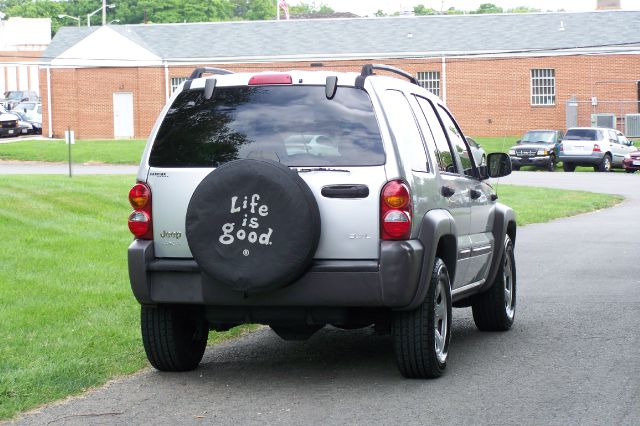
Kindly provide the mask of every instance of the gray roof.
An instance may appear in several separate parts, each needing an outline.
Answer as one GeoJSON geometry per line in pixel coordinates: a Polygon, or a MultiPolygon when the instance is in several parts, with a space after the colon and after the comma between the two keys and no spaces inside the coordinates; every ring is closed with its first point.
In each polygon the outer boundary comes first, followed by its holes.
{"type": "MultiPolygon", "coordinates": [[[[179,24],[116,25],[111,28],[152,52],[164,60],[175,61],[199,59],[239,61],[314,58],[320,59],[428,56],[499,53],[518,54],[539,54],[594,46],[596,51],[610,51],[614,45],[627,48],[640,46],[640,11],[595,11],[578,13],[547,13],[370,18],[227,22],[179,24]]],[[[44,54],[45,60],[54,58],[98,28],[66,27],[59,30],[44,54]]]]}

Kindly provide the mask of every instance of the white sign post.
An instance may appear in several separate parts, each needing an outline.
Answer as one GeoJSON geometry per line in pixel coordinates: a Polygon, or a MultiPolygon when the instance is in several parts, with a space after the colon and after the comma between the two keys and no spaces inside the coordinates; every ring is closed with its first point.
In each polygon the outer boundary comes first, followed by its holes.
{"type": "Polygon", "coordinates": [[[72,162],[71,149],[71,145],[75,144],[75,134],[73,130],[67,129],[65,132],[65,142],[68,146],[68,157],[69,173],[69,177],[72,177],[72,162]]]}

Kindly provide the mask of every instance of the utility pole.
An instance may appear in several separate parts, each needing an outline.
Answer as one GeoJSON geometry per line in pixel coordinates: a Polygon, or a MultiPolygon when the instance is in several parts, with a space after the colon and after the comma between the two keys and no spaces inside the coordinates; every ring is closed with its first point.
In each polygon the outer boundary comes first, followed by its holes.
{"type": "Polygon", "coordinates": [[[103,26],[106,25],[106,0],[102,0],[102,24],[103,26]]]}

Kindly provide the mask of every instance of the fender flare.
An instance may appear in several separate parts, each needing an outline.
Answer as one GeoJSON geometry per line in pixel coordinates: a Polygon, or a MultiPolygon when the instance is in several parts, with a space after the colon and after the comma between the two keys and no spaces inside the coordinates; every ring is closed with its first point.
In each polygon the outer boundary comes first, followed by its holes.
{"type": "Polygon", "coordinates": [[[454,218],[447,210],[441,209],[435,209],[427,212],[422,219],[420,225],[418,235],[418,239],[422,244],[424,248],[424,252],[421,271],[417,289],[411,302],[406,306],[398,310],[412,310],[418,307],[424,300],[426,296],[439,243],[443,238],[450,237],[449,240],[447,250],[453,254],[453,258],[445,260],[452,283],[454,278],[457,255],[457,231],[454,218]]]}
{"type": "Polygon", "coordinates": [[[516,240],[516,214],[511,208],[501,203],[496,203],[494,211],[494,222],[492,231],[495,245],[490,269],[485,282],[482,286],[480,292],[484,291],[491,287],[496,277],[504,250],[504,239],[507,234],[509,235],[514,248],[516,240]]]}

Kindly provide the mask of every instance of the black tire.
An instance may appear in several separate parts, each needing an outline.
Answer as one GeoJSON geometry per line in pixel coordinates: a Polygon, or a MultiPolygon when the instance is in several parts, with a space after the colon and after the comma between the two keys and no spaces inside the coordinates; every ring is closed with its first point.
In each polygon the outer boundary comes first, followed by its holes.
{"type": "Polygon", "coordinates": [[[436,378],[442,375],[446,367],[450,337],[452,309],[449,273],[442,259],[436,258],[429,284],[429,288],[424,302],[413,311],[402,311],[394,312],[392,330],[396,361],[401,374],[408,378],[436,378]]]}
{"type": "Polygon", "coordinates": [[[509,236],[507,234],[504,241],[504,250],[502,256],[500,265],[495,279],[491,287],[486,292],[476,296],[472,309],[474,321],[478,329],[484,331],[505,331],[510,329],[515,319],[516,297],[516,271],[513,245],[509,236]]]}
{"type": "Polygon", "coordinates": [[[556,160],[555,156],[551,156],[550,161],[547,166],[546,169],[546,170],[550,172],[554,172],[556,167],[556,160]]]}
{"type": "Polygon", "coordinates": [[[605,154],[600,164],[598,165],[597,170],[599,172],[610,172],[612,167],[611,158],[610,154],[605,154]]]}
{"type": "Polygon", "coordinates": [[[321,226],[319,209],[314,194],[298,173],[281,164],[263,160],[245,159],[223,164],[203,179],[194,192],[189,203],[186,218],[186,235],[189,246],[195,260],[202,269],[217,282],[234,290],[249,293],[266,292],[281,288],[293,282],[303,274],[312,262],[320,237],[321,226]]]}
{"type": "Polygon", "coordinates": [[[574,172],[576,167],[576,165],[572,163],[569,163],[565,161],[563,163],[563,168],[564,172],[574,172]]]}
{"type": "Polygon", "coordinates": [[[143,306],[141,308],[141,327],[143,343],[147,357],[152,366],[158,370],[176,372],[193,370],[197,367],[203,356],[207,343],[209,330],[208,325],[201,312],[191,309],[174,306],[143,306]]]}

